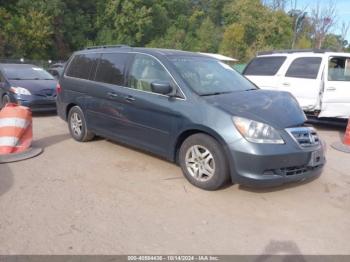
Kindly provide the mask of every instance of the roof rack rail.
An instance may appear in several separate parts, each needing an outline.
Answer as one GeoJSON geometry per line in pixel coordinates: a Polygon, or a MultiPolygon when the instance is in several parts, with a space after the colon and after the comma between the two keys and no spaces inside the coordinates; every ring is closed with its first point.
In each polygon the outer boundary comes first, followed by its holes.
{"type": "Polygon", "coordinates": [[[100,46],[90,46],[85,48],[86,50],[95,49],[110,48],[118,48],[127,47],[131,47],[127,45],[102,45],[100,46]]]}
{"type": "Polygon", "coordinates": [[[284,50],[277,50],[265,51],[257,52],[257,55],[267,55],[272,54],[289,53],[294,53],[305,52],[322,53],[329,52],[333,50],[327,49],[286,49],[284,50]]]}

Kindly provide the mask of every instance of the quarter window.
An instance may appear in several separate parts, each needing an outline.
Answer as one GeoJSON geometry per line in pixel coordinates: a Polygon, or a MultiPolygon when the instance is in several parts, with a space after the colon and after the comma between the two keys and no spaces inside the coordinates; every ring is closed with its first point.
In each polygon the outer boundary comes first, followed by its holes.
{"type": "Polygon", "coordinates": [[[270,57],[258,57],[254,59],[248,64],[243,73],[245,75],[268,76],[272,76],[276,74],[286,59],[286,57],[284,56],[274,56],[270,57]]]}
{"type": "Polygon", "coordinates": [[[125,66],[129,57],[129,55],[125,53],[107,53],[102,55],[100,61],[98,65],[96,74],[95,79],[95,81],[123,86],[125,81],[124,80],[124,76],[125,66]]]}
{"type": "Polygon", "coordinates": [[[311,79],[316,79],[319,71],[320,66],[322,59],[321,57],[305,57],[301,58],[298,58],[293,61],[286,73],[286,77],[302,78],[311,79]]]}
{"type": "Polygon", "coordinates": [[[72,77],[80,78],[83,79],[91,79],[91,78],[95,72],[98,55],[96,54],[83,54],[81,55],[76,55],[71,62],[67,71],[66,75],[72,77]]]}
{"type": "Polygon", "coordinates": [[[348,57],[333,57],[329,59],[328,72],[328,80],[331,81],[350,81],[350,58],[348,57]]]}
{"type": "Polygon", "coordinates": [[[167,72],[161,64],[155,59],[147,55],[140,54],[136,54],[129,74],[128,87],[144,91],[152,92],[151,83],[155,81],[165,81],[171,83],[171,78],[167,72]]]}

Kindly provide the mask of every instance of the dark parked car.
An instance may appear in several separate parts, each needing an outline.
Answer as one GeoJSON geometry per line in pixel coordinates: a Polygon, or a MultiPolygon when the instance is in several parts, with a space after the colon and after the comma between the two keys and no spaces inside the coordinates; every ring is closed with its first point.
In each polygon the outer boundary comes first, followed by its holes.
{"type": "Polygon", "coordinates": [[[7,103],[11,102],[30,107],[33,112],[44,111],[51,111],[56,110],[56,89],[57,81],[47,72],[43,69],[34,65],[28,64],[0,64],[0,93],[1,103],[0,107],[3,107],[7,103]]]}
{"type": "Polygon", "coordinates": [[[180,165],[186,178],[194,185],[207,190],[217,189],[230,181],[240,184],[270,186],[293,181],[300,181],[317,177],[321,174],[324,164],[324,148],[314,129],[305,125],[305,115],[294,98],[287,92],[268,91],[259,89],[230,67],[213,58],[195,53],[173,50],[122,47],[98,47],[75,52],[70,59],[58,86],[57,106],[60,117],[67,121],[71,135],[76,141],[89,141],[96,135],[112,139],[156,154],[180,165]]]}
{"type": "Polygon", "coordinates": [[[65,63],[57,63],[53,64],[46,70],[57,79],[59,79],[59,78],[62,74],[64,69],[65,63]]]}

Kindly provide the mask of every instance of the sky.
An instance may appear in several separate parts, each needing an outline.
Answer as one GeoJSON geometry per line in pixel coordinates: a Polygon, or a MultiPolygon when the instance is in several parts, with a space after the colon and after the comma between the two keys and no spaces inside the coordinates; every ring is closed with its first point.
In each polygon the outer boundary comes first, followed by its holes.
{"type": "MultiPolygon", "coordinates": [[[[335,33],[340,33],[340,29],[342,24],[342,22],[349,23],[350,23],[350,0],[333,0],[336,6],[336,12],[337,16],[336,20],[337,24],[330,30],[335,33]]],[[[329,4],[330,0],[291,0],[291,2],[297,3],[297,9],[302,9],[306,8],[306,13],[307,11],[310,15],[311,13],[311,9],[316,6],[317,2],[321,3],[320,4],[320,7],[325,6],[329,6],[329,4]]],[[[346,38],[350,43],[350,27],[349,29],[346,38]]]]}

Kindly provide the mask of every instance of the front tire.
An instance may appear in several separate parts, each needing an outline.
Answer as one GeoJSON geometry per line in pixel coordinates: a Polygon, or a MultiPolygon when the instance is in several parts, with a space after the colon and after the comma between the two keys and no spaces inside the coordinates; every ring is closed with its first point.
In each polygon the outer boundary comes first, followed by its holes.
{"type": "Polygon", "coordinates": [[[95,134],[88,130],[87,127],[85,118],[83,112],[79,106],[73,106],[69,112],[68,117],[68,124],[70,133],[73,138],[77,141],[82,142],[86,142],[91,140],[94,138],[95,134]]]}
{"type": "Polygon", "coordinates": [[[205,134],[194,134],[186,139],[181,146],[179,153],[179,162],[185,176],[190,183],[205,190],[217,190],[229,182],[229,166],[221,145],[213,138],[205,134]]]}

